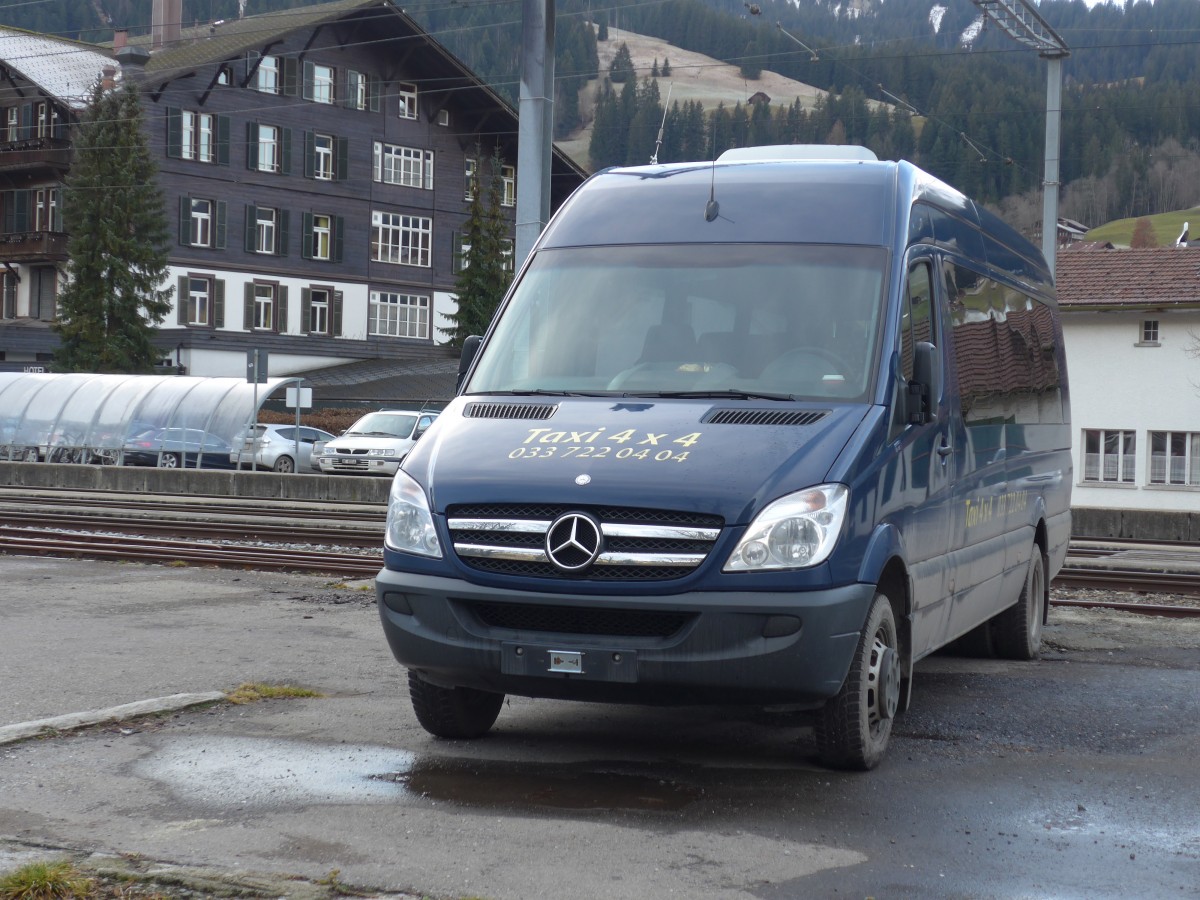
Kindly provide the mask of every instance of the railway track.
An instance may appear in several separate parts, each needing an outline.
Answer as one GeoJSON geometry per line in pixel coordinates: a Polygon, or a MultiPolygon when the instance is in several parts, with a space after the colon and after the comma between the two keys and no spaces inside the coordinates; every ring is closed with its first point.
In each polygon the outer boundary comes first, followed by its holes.
{"type": "MultiPolygon", "coordinates": [[[[162,495],[127,495],[0,488],[0,549],[7,553],[88,558],[130,559],[150,562],[314,572],[357,578],[372,577],[381,567],[385,511],[374,504],[339,504],[162,495]]],[[[1052,586],[1136,595],[1129,601],[1051,597],[1051,605],[1116,608],[1158,616],[1200,617],[1200,547],[1190,544],[1107,541],[1073,541],[1066,564],[1052,586]],[[1154,602],[1159,596],[1169,596],[1171,603],[1154,602]]]]}

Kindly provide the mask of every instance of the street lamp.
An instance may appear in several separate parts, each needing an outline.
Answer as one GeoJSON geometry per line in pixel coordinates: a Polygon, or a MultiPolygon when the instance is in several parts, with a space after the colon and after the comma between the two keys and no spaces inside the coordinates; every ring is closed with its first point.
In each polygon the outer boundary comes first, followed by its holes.
{"type": "Polygon", "coordinates": [[[1048,62],[1045,143],[1045,175],[1043,183],[1043,225],[1042,248],[1052,275],[1055,269],[1058,214],[1060,134],[1062,79],[1062,60],[1071,53],[1061,38],[1026,0],[973,0],[974,4],[1013,39],[1037,51],[1048,62]]]}

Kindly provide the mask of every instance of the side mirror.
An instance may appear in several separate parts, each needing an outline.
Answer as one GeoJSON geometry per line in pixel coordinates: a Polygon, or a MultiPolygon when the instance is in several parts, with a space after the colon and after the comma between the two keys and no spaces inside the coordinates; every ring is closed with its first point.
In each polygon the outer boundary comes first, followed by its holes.
{"type": "Polygon", "coordinates": [[[456,392],[460,390],[466,375],[477,354],[482,341],[482,335],[470,335],[464,341],[459,362],[456,385],[456,392]]]}
{"type": "Polygon", "coordinates": [[[907,406],[908,420],[910,424],[924,424],[936,421],[937,417],[936,403],[942,392],[942,371],[941,358],[938,348],[930,342],[917,342],[914,348],[914,379],[908,384],[907,406]]]}

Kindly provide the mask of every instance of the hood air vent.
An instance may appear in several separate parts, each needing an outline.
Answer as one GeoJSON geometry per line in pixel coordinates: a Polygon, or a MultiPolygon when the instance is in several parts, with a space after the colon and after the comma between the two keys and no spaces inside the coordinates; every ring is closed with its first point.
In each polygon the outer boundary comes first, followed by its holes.
{"type": "Polygon", "coordinates": [[[496,419],[541,420],[549,419],[557,410],[557,404],[504,403],[492,402],[468,403],[464,411],[464,417],[496,419]]]}
{"type": "Polygon", "coordinates": [[[701,422],[708,424],[801,426],[814,424],[827,416],[829,411],[812,411],[765,409],[715,409],[705,415],[701,422]]]}

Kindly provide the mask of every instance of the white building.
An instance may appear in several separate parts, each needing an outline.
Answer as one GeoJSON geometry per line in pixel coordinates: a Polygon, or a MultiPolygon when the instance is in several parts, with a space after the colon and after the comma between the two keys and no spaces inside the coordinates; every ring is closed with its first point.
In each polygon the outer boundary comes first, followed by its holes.
{"type": "Polygon", "coordinates": [[[1200,248],[1179,247],[1118,250],[1082,248],[1059,251],[1056,271],[1070,381],[1075,469],[1073,508],[1200,512],[1200,248]]]}

